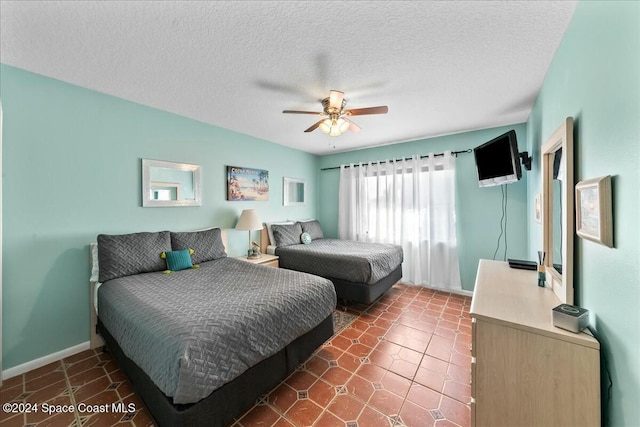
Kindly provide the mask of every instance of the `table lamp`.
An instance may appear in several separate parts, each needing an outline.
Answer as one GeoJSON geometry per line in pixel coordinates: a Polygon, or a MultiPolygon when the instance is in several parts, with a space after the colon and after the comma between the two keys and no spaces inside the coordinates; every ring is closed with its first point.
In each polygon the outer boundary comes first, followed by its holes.
{"type": "Polygon", "coordinates": [[[260,253],[255,253],[252,248],[251,237],[251,231],[257,230],[261,230],[263,226],[257,215],[255,209],[246,209],[242,211],[242,212],[235,228],[236,230],[249,231],[249,245],[248,254],[247,258],[256,258],[260,257],[260,253]]]}

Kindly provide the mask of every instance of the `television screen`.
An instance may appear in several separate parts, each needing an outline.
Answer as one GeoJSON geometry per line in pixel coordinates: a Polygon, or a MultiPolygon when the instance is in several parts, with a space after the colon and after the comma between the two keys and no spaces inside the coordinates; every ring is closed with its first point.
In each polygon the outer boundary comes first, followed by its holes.
{"type": "Polygon", "coordinates": [[[522,178],[515,131],[512,130],[491,140],[475,148],[474,151],[478,180],[481,187],[499,185],[515,182],[522,178]]]}

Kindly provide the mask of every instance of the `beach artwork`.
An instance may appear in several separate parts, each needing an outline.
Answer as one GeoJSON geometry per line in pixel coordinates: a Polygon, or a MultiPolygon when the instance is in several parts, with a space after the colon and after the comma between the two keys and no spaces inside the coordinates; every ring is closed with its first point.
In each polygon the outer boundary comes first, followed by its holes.
{"type": "Polygon", "coordinates": [[[233,166],[227,166],[227,200],[232,201],[267,201],[269,194],[269,185],[268,181],[269,175],[267,170],[249,168],[233,166]]]}

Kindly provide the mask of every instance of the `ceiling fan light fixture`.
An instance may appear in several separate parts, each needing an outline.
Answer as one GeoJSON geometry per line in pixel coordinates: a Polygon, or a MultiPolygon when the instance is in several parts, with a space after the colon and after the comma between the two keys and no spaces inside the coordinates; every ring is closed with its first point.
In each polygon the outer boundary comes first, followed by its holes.
{"type": "Polygon", "coordinates": [[[343,118],[339,118],[337,121],[336,125],[341,133],[342,133],[346,132],[349,128],[349,123],[345,120],[343,118]]]}
{"type": "Polygon", "coordinates": [[[342,133],[337,126],[332,126],[330,132],[329,131],[329,136],[340,136],[342,133]]]}
{"type": "Polygon", "coordinates": [[[328,118],[324,120],[323,120],[319,126],[319,128],[323,133],[328,134],[329,134],[332,128],[332,120],[328,118]]]}
{"type": "Polygon", "coordinates": [[[324,120],[320,123],[319,127],[321,131],[331,136],[339,136],[347,130],[349,129],[349,123],[342,118],[340,118],[336,115],[332,115],[331,117],[324,120]]]}
{"type": "Polygon", "coordinates": [[[315,123],[303,132],[307,133],[311,132],[318,128],[324,133],[333,136],[338,136],[349,130],[352,132],[358,132],[362,129],[346,117],[355,116],[377,114],[385,114],[389,111],[387,106],[368,107],[355,109],[345,110],[346,102],[344,98],[344,93],[340,91],[332,90],[329,97],[322,99],[323,112],[288,110],[284,110],[283,113],[322,115],[326,117],[315,123]]]}

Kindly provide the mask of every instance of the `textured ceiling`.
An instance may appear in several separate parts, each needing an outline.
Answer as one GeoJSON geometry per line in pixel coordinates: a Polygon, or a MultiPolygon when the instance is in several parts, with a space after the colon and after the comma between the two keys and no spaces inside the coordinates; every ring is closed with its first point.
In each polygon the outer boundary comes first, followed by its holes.
{"type": "Polygon", "coordinates": [[[311,153],[324,154],[522,122],[526,121],[546,72],[576,6],[575,1],[338,1],[216,1],[96,1],[92,2],[16,1],[0,1],[0,61],[6,64],[311,153]],[[388,104],[389,114],[352,118],[363,130],[333,138],[318,131],[302,133],[319,118],[315,116],[281,114],[284,109],[321,111],[320,99],[326,97],[331,89],[344,91],[348,109],[388,104]]]}

